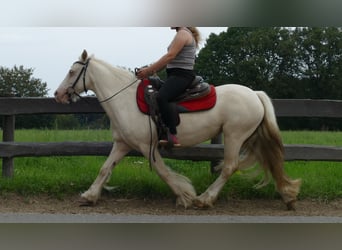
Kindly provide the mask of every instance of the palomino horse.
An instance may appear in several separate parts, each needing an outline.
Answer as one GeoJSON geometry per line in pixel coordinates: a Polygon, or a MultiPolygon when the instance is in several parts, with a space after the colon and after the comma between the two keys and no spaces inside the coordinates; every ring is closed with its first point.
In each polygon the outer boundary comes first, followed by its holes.
{"type": "Polygon", "coordinates": [[[93,91],[110,119],[112,125],[114,144],[111,153],[100,170],[98,176],[88,190],[81,195],[81,200],[86,204],[95,204],[99,198],[103,187],[111,175],[113,169],[125,155],[133,149],[140,151],[143,155],[151,161],[152,166],[162,180],[166,182],[177,197],[177,205],[181,205],[186,208],[193,206],[200,208],[212,207],[217,198],[220,191],[233,173],[240,169],[244,169],[259,163],[265,172],[265,176],[261,185],[269,183],[269,172],[275,181],[276,189],[289,209],[294,209],[294,204],[301,185],[301,180],[292,180],[285,174],[283,166],[284,156],[284,150],[272,103],[268,96],[263,91],[253,91],[246,87],[232,84],[216,87],[217,97],[217,102],[214,108],[201,112],[180,114],[181,122],[178,128],[178,137],[182,146],[187,147],[206,141],[223,131],[224,137],[224,159],[221,165],[221,171],[218,177],[208,188],[205,192],[198,196],[189,179],[176,173],[166,166],[158,150],[154,154],[154,158],[150,159],[150,147],[152,135],[153,143],[157,143],[157,133],[154,127],[151,135],[149,121],[149,117],[139,111],[136,101],[136,96],[138,81],[133,73],[123,69],[115,68],[104,62],[92,57],[84,50],[78,61],[74,63],[63,81],[55,93],[55,98],[57,102],[66,104],[78,100],[79,94],[89,89],[93,91]]]}

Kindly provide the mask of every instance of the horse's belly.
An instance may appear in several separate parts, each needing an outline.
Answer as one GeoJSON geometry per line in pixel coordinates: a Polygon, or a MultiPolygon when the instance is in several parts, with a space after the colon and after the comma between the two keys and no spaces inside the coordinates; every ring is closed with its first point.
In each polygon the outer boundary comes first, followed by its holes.
{"type": "Polygon", "coordinates": [[[222,129],[222,125],[223,121],[220,116],[217,112],[217,108],[216,105],[213,109],[206,111],[185,114],[181,114],[180,119],[181,117],[181,122],[177,129],[179,138],[184,138],[184,141],[180,143],[185,146],[189,146],[197,144],[210,139],[220,133],[222,129]]]}

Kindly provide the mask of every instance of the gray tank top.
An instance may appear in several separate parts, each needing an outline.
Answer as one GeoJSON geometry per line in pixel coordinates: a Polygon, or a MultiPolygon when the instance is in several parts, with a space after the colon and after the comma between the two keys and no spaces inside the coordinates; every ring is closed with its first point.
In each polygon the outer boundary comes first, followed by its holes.
{"type": "MultiPolygon", "coordinates": [[[[195,39],[193,39],[193,41],[191,44],[187,45],[185,45],[182,49],[172,61],[168,64],[167,63],[167,68],[179,68],[189,70],[193,70],[194,68],[196,53],[196,48],[195,39]]],[[[191,35],[192,35],[191,31],[187,29],[183,29],[191,33],[191,35]]]]}

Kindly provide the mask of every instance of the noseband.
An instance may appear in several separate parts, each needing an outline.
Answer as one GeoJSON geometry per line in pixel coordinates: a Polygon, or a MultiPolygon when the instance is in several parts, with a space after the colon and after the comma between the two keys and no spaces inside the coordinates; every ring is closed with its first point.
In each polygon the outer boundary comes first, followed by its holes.
{"type": "Polygon", "coordinates": [[[80,79],[83,73],[83,85],[84,91],[86,94],[88,90],[87,90],[85,82],[86,72],[89,64],[90,58],[85,62],[77,61],[73,64],[79,64],[84,66],[82,68],[76,79],[69,89],[71,89],[71,91],[67,94],[71,95],[73,94],[79,97],[81,96],[75,91],[75,87],[80,79]]]}

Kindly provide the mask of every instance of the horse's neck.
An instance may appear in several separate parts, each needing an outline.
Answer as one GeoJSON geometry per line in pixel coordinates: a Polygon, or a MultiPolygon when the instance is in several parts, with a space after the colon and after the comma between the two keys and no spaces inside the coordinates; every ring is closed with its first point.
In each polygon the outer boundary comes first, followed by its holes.
{"type": "Polygon", "coordinates": [[[128,91],[130,90],[124,91],[120,91],[133,82],[136,78],[130,72],[120,69],[114,68],[108,65],[97,62],[92,71],[92,75],[91,76],[93,84],[92,89],[95,93],[99,101],[107,100],[113,98],[123,99],[119,97],[126,96],[126,95],[132,91],[128,91]]]}

